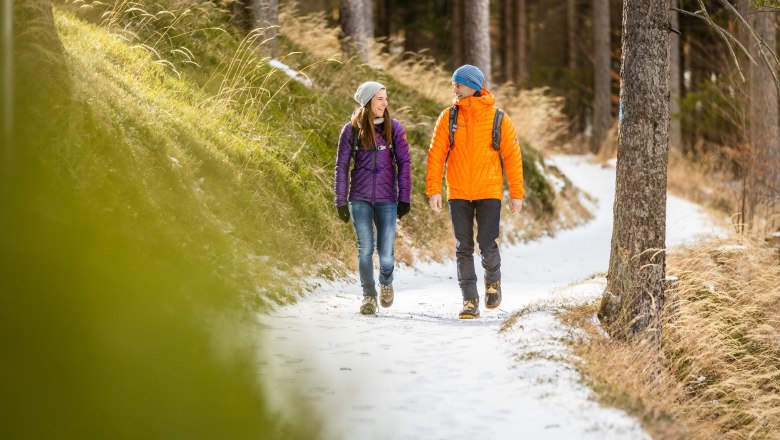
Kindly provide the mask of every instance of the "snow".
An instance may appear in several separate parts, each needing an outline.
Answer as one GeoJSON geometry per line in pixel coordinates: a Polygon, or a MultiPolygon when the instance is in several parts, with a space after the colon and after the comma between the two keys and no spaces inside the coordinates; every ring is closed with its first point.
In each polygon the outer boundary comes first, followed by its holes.
{"type": "Polygon", "coordinates": [[[271,67],[282,71],[290,77],[295,80],[299,82],[305,86],[311,89],[312,85],[311,80],[304,75],[299,72],[294,70],[287,65],[283,63],[277,59],[271,59],[268,63],[271,67]]]}
{"type": "MultiPolygon", "coordinates": [[[[284,306],[271,314],[259,316],[260,374],[273,407],[294,411],[303,402],[322,418],[324,439],[499,439],[522,438],[569,439],[649,439],[637,420],[623,411],[598,405],[572,365],[571,354],[562,340],[571,332],[553,314],[564,304],[579,303],[599,297],[604,288],[610,248],[615,172],[614,163],[605,166],[589,163],[586,156],[557,156],[550,159],[577,186],[598,199],[594,220],[581,227],[525,244],[502,245],[502,269],[503,303],[497,311],[481,310],[481,319],[466,321],[456,319],[461,303],[454,261],[420,264],[415,268],[397,268],[395,275],[396,302],[388,309],[380,308],[376,317],[358,315],[361,293],[357,275],[347,282],[325,283],[294,305],[284,306]],[[507,331],[499,332],[500,326],[514,311],[525,309],[523,316],[507,331]]],[[[668,245],[684,243],[699,234],[721,234],[698,206],[670,196],[667,209],[668,245]]]]}

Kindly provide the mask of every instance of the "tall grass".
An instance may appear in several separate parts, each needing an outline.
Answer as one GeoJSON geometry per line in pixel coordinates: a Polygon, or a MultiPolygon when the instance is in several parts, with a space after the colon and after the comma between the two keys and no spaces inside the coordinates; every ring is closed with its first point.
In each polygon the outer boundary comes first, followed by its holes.
{"type": "Polygon", "coordinates": [[[670,255],[668,272],[680,277],[675,287],[667,291],[661,354],[643,345],[629,345],[607,338],[592,324],[596,306],[590,305],[569,313],[566,318],[586,331],[587,337],[575,344],[576,351],[584,360],[581,367],[602,399],[609,403],[625,408],[639,416],[651,434],[658,438],[721,439],[774,439],[780,431],[780,282],[780,265],[776,253],[761,241],[742,238],[735,246],[734,239],[707,242],[670,255]]]}

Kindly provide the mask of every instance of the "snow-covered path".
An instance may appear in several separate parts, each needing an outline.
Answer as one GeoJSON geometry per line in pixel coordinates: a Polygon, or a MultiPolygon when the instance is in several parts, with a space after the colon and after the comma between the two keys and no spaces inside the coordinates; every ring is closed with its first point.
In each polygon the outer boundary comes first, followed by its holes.
{"type": "MultiPolygon", "coordinates": [[[[527,244],[502,248],[502,282],[505,298],[499,310],[491,312],[481,307],[482,318],[468,322],[456,318],[462,304],[453,261],[417,265],[417,269],[397,269],[395,279],[396,303],[389,309],[380,309],[376,318],[357,314],[361,296],[359,282],[326,284],[297,303],[260,318],[261,374],[277,406],[291,405],[290,393],[298,393],[322,418],[325,439],[513,439],[520,438],[569,439],[648,438],[637,421],[621,411],[602,407],[588,398],[591,391],[579,383],[579,376],[565,359],[568,353],[560,338],[568,331],[548,312],[529,313],[509,331],[498,333],[499,326],[512,312],[542,300],[563,301],[565,297],[597,297],[604,285],[599,278],[570,287],[572,283],[606,271],[609,255],[614,187],[614,168],[586,163],[584,157],[557,157],[552,161],[579,187],[600,200],[593,220],[582,227],[527,244]]],[[[670,196],[667,209],[668,245],[673,245],[701,233],[717,232],[697,206],[670,196]]]]}

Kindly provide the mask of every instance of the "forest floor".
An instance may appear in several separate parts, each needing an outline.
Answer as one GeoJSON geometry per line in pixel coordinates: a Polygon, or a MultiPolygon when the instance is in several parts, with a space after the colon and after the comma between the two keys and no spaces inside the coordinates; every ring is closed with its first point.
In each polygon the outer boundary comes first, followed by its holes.
{"type": "MultiPolygon", "coordinates": [[[[555,314],[565,305],[597,300],[603,291],[610,250],[615,174],[614,161],[605,166],[592,163],[590,156],[556,156],[551,159],[578,187],[597,199],[594,219],[581,227],[528,243],[501,246],[503,302],[497,311],[486,311],[482,303],[480,319],[465,322],[456,317],[462,303],[453,260],[396,269],[394,285],[397,298],[390,309],[379,308],[377,316],[361,316],[358,312],[361,295],[357,274],[345,282],[320,282],[320,287],[297,302],[259,317],[260,372],[273,406],[283,411],[306,405],[321,418],[323,439],[385,439],[480,438],[491,439],[526,438],[569,439],[649,438],[637,420],[620,410],[599,405],[573,366],[573,359],[565,341],[573,330],[562,325],[555,314]]],[[[697,236],[723,233],[699,206],[669,195],[667,206],[667,246],[672,246],[695,240],[697,236]]]]}

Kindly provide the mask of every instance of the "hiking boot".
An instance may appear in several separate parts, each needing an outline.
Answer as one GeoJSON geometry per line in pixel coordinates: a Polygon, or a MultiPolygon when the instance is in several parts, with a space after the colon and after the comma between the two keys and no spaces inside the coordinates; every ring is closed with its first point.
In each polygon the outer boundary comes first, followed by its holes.
{"type": "Polygon", "coordinates": [[[393,304],[394,296],[394,290],[392,285],[380,285],[380,293],[379,297],[381,306],[386,308],[391,306],[393,304]]]}
{"type": "Polygon", "coordinates": [[[463,308],[459,314],[459,319],[472,319],[480,317],[479,308],[479,298],[468,299],[464,300],[463,304],[463,308]]]}
{"type": "Polygon", "coordinates": [[[371,315],[376,313],[377,305],[377,300],[376,296],[364,296],[363,299],[362,304],[360,308],[360,313],[364,315],[371,315]]]}
{"type": "Polygon", "coordinates": [[[487,309],[492,310],[497,308],[501,305],[502,298],[500,280],[498,280],[491,283],[486,283],[485,306],[487,309]]]}

